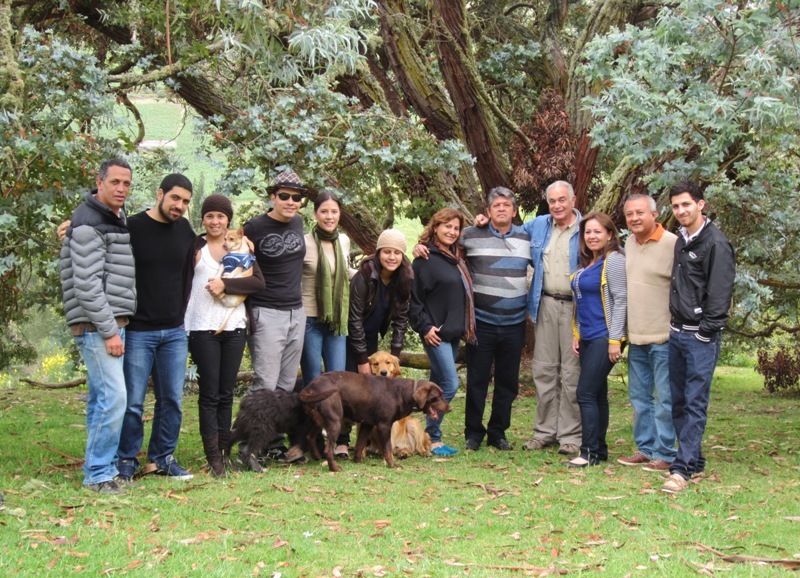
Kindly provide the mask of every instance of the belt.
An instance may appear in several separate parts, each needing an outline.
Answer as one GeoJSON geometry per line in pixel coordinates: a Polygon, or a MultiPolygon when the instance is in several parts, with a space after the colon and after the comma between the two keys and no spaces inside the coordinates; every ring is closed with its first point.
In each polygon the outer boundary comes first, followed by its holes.
{"type": "Polygon", "coordinates": [[[554,299],[560,301],[564,301],[569,302],[573,301],[573,296],[570,294],[554,294],[543,292],[543,295],[554,299]]]}

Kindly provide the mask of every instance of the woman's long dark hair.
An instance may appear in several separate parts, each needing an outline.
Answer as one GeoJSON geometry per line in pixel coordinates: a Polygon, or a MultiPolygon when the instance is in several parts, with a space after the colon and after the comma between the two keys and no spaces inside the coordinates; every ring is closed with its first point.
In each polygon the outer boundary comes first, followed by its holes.
{"type": "MultiPolygon", "coordinates": [[[[407,256],[403,253],[402,263],[392,275],[392,280],[391,284],[394,290],[397,303],[403,303],[410,300],[413,277],[413,270],[410,262],[407,256]]],[[[373,266],[377,273],[380,278],[382,266],[377,252],[364,258],[359,265],[360,272],[364,279],[369,280],[371,276],[373,266]]]]}
{"type": "Polygon", "coordinates": [[[623,251],[619,238],[619,232],[612,220],[607,214],[600,212],[592,212],[581,219],[579,229],[579,263],[581,268],[586,267],[591,263],[594,258],[594,254],[586,245],[584,237],[586,225],[590,220],[595,220],[612,235],[604,250],[603,257],[607,256],[611,252],[618,251],[622,253],[623,251]]]}

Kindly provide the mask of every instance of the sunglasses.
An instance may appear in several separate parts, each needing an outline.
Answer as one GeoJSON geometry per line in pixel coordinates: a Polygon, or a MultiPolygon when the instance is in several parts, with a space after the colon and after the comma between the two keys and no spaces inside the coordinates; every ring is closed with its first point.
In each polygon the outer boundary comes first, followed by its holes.
{"type": "Polygon", "coordinates": [[[297,193],[293,194],[282,192],[277,193],[277,197],[282,201],[286,201],[290,199],[296,203],[300,203],[304,199],[304,195],[297,193]]]}

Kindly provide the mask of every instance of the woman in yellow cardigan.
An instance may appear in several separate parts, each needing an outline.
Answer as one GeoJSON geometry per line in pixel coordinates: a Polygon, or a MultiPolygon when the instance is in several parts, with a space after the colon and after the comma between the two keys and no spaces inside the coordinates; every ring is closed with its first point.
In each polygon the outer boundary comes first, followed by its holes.
{"type": "Polygon", "coordinates": [[[597,464],[608,459],[606,436],[609,421],[608,376],[614,364],[620,359],[626,336],[627,291],[624,254],[619,239],[618,231],[608,215],[599,212],[586,215],[580,224],[579,239],[579,269],[572,275],[571,282],[574,298],[574,325],[573,352],[580,357],[581,373],[577,389],[577,396],[582,422],[581,454],[566,463],[571,467],[584,467],[597,464]]]}

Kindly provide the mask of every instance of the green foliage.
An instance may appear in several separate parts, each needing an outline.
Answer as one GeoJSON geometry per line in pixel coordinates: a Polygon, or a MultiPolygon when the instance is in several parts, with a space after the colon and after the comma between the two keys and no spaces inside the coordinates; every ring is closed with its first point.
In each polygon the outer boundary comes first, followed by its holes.
{"type": "MultiPolygon", "coordinates": [[[[54,226],[73,210],[94,180],[96,169],[102,159],[121,154],[126,141],[113,131],[118,125],[113,113],[114,99],[105,92],[105,74],[95,57],[55,36],[27,28],[21,31],[20,51],[17,57],[24,84],[24,101],[21,109],[0,111],[0,149],[3,154],[0,164],[0,292],[3,296],[0,312],[0,324],[7,326],[11,321],[18,320],[30,306],[58,302],[57,283],[48,281],[58,278],[56,263],[58,249],[54,226]]],[[[0,336],[0,369],[13,361],[30,358],[25,344],[11,333],[2,332],[0,336]]]]}
{"type": "Polygon", "coordinates": [[[800,276],[796,256],[800,250],[800,237],[795,221],[800,199],[800,103],[797,45],[798,21],[790,11],[765,2],[734,5],[722,0],[686,0],[662,10],[653,26],[632,27],[594,39],[587,49],[583,73],[602,90],[586,100],[586,105],[597,121],[592,133],[593,140],[640,165],[664,163],[662,169],[650,176],[650,188],[654,194],[681,179],[692,178],[706,183],[711,214],[733,242],[739,262],[734,326],[743,332],[779,319],[797,320],[800,276]],[[779,283],[765,283],[768,278],[779,283]]]}
{"type": "Polygon", "coordinates": [[[397,165],[413,167],[422,172],[448,168],[455,170],[460,163],[470,158],[458,141],[438,141],[413,118],[400,118],[374,106],[367,110],[361,110],[356,102],[333,90],[329,80],[319,75],[302,85],[295,85],[291,91],[276,90],[261,104],[247,107],[238,118],[226,123],[224,129],[218,126],[219,119],[213,119],[205,125],[213,146],[227,153],[227,174],[217,183],[219,192],[235,195],[244,190],[263,189],[272,177],[266,170],[273,167],[278,171],[289,158],[297,161],[291,167],[304,176],[310,185],[320,187],[330,185],[329,179],[334,175],[346,201],[355,196],[367,204],[381,205],[386,199],[375,192],[374,199],[369,191],[378,191],[397,165]],[[246,141],[247,147],[239,146],[246,141]]]}

